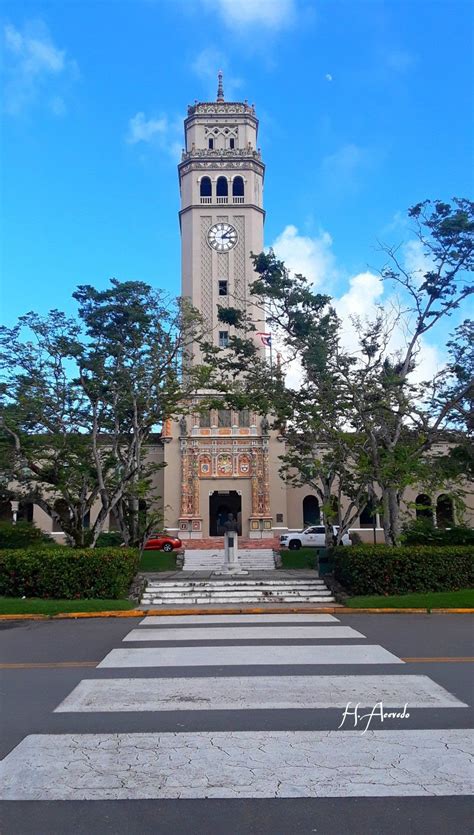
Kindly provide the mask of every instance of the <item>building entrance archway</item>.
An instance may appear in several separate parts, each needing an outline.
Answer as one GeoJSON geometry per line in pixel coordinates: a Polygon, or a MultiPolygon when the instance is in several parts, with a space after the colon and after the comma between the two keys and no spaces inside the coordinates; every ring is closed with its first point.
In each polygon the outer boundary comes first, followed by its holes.
{"type": "Polygon", "coordinates": [[[242,497],[237,491],[214,491],[209,497],[209,536],[223,536],[225,532],[224,525],[228,518],[229,514],[233,515],[237,525],[237,532],[241,535],[242,497]]]}

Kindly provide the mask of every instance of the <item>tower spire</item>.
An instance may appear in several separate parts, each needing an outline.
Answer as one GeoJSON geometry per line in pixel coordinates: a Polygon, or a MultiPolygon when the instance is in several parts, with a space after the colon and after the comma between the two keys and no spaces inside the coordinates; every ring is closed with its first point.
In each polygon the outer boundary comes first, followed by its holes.
{"type": "Polygon", "coordinates": [[[217,98],[217,102],[224,102],[223,78],[223,75],[222,70],[218,70],[218,81],[217,98]]]}

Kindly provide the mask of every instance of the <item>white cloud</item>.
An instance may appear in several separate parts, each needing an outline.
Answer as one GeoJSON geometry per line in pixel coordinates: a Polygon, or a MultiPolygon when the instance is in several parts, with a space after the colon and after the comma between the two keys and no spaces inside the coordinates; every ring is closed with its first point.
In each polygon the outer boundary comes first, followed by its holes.
{"type": "MultiPolygon", "coordinates": [[[[342,341],[345,348],[357,354],[358,346],[358,339],[356,329],[350,317],[360,317],[361,321],[373,321],[377,314],[380,304],[390,313],[391,308],[395,313],[397,306],[397,300],[393,297],[384,297],[385,286],[380,276],[369,271],[359,274],[350,279],[348,291],[333,302],[336,311],[342,322],[342,341]]],[[[410,376],[412,381],[416,383],[432,378],[443,365],[443,355],[437,346],[428,343],[422,338],[416,367],[410,376]]],[[[403,352],[406,348],[408,335],[404,326],[400,323],[394,327],[387,351],[394,355],[399,351],[403,352]]]]}
{"type": "Polygon", "coordinates": [[[157,136],[164,136],[168,129],[168,123],[166,117],[146,119],[144,112],[137,112],[136,115],[129,120],[129,128],[126,140],[130,144],[135,144],[139,142],[150,142],[157,136]]]}
{"type": "Polygon", "coordinates": [[[228,60],[226,54],[213,47],[209,47],[200,51],[191,65],[191,69],[195,74],[206,86],[206,94],[211,101],[216,98],[217,88],[217,72],[222,69],[224,76],[223,81],[225,100],[230,101],[235,100],[238,91],[242,86],[242,80],[234,76],[229,72],[228,65],[228,60]]]}
{"type": "Polygon", "coordinates": [[[170,120],[167,116],[153,117],[147,118],[144,112],[140,111],[135,114],[128,122],[128,131],[124,139],[128,144],[135,145],[142,143],[151,145],[169,153],[174,160],[178,160],[180,156],[182,148],[182,123],[180,119],[170,120]]]}
{"type": "Polygon", "coordinates": [[[288,225],[274,241],[272,246],[278,258],[284,261],[288,268],[294,273],[299,273],[303,275],[313,284],[318,286],[335,278],[336,274],[334,256],[332,252],[332,239],[328,232],[322,231],[316,238],[300,235],[297,228],[293,225],[288,225]]]}
{"type": "MultiPolygon", "coordinates": [[[[301,236],[294,225],[288,225],[271,245],[279,259],[283,260],[292,273],[301,273],[318,288],[325,289],[331,294],[331,284],[341,275],[332,247],[332,239],[328,232],[323,231],[317,237],[301,236]]],[[[332,298],[332,303],[342,322],[342,342],[345,349],[356,354],[358,350],[358,337],[352,317],[358,317],[364,322],[374,320],[381,305],[388,311],[393,310],[394,316],[398,306],[396,297],[386,295],[386,286],[380,276],[370,271],[365,271],[350,277],[345,291],[340,296],[332,298]]],[[[417,366],[411,376],[413,382],[420,382],[425,379],[430,379],[443,365],[443,352],[437,346],[422,340],[417,366]]],[[[394,354],[406,347],[407,335],[405,328],[400,324],[394,328],[389,346],[390,352],[394,354]]],[[[284,367],[288,386],[297,386],[301,383],[302,373],[298,362],[292,360],[284,367]]],[[[416,265],[415,257],[419,257],[416,247],[410,246],[407,251],[412,266],[416,265]]],[[[286,356],[276,336],[274,340],[274,349],[286,356]]]]}
{"type": "Polygon", "coordinates": [[[326,73],[325,75],[325,79],[329,82],[333,81],[333,77],[330,73],[326,73]]]}
{"type": "Polygon", "coordinates": [[[376,311],[376,307],[384,293],[384,286],[381,278],[370,271],[357,274],[350,279],[348,290],[338,299],[334,299],[334,305],[339,316],[345,320],[352,316],[373,317],[376,311]]]}
{"type": "Polygon", "coordinates": [[[24,111],[35,101],[42,98],[56,116],[65,113],[65,101],[54,89],[61,79],[62,84],[78,77],[78,67],[75,61],[67,57],[66,50],[58,48],[53,42],[47,26],[43,21],[28,21],[21,32],[11,23],[4,25],[5,71],[6,75],[5,94],[5,109],[14,116],[24,111]]]}
{"type": "Polygon", "coordinates": [[[295,14],[295,5],[294,0],[203,0],[205,7],[214,13],[218,12],[226,25],[230,28],[244,28],[256,25],[265,27],[272,30],[278,30],[291,23],[295,14]]]}
{"type": "Polygon", "coordinates": [[[422,284],[426,273],[434,268],[434,262],[424,250],[421,241],[417,239],[413,239],[404,244],[402,248],[405,269],[412,275],[416,283],[422,284]]]}

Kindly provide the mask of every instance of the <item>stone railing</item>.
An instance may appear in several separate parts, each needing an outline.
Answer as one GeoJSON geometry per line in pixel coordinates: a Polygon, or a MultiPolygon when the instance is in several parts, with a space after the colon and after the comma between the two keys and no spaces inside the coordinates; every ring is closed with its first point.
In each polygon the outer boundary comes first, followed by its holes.
{"type": "Polygon", "coordinates": [[[196,114],[246,114],[255,117],[255,107],[245,102],[244,103],[238,102],[197,102],[193,105],[188,105],[188,116],[196,114]]]}
{"type": "Polygon", "coordinates": [[[182,150],[182,161],[199,158],[226,158],[243,157],[261,160],[261,154],[260,149],[255,150],[247,146],[246,148],[224,149],[207,149],[193,148],[189,151],[182,150]]]}

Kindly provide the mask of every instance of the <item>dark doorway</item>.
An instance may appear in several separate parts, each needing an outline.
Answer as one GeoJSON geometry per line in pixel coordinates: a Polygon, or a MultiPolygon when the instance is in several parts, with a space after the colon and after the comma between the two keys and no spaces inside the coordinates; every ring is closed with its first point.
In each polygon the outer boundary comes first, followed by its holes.
{"type": "Polygon", "coordinates": [[[223,536],[225,531],[224,524],[227,519],[229,514],[232,513],[237,523],[238,533],[241,534],[241,496],[235,491],[223,492],[216,491],[210,495],[209,502],[209,530],[210,536],[223,536]]]}
{"type": "Polygon", "coordinates": [[[442,494],[437,498],[436,512],[437,528],[448,528],[454,524],[453,500],[446,494],[442,494]]]}
{"type": "Polygon", "coordinates": [[[311,525],[320,524],[320,509],[318,500],[315,496],[307,495],[303,501],[303,525],[305,528],[311,525]]]}

